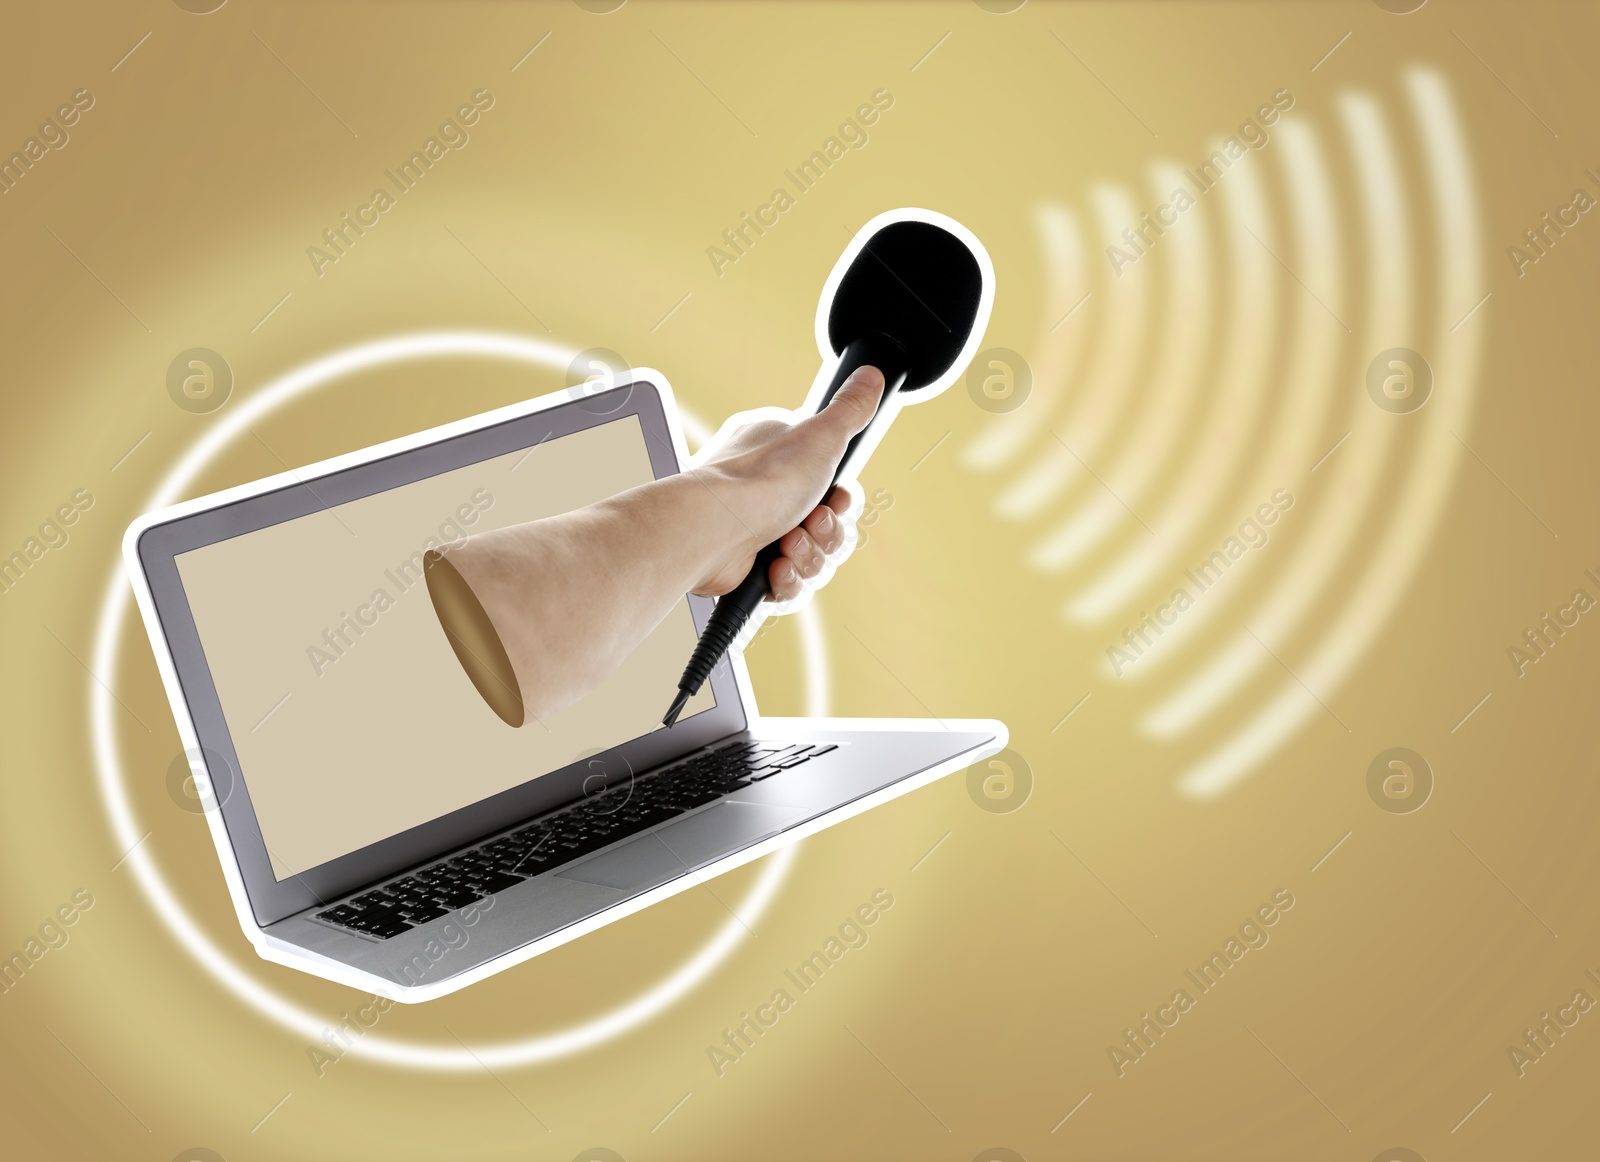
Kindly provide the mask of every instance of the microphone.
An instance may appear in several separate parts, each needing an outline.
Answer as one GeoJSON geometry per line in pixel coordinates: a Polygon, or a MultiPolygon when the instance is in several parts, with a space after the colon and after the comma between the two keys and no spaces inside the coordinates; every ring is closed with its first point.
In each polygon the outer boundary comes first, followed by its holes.
{"type": "MultiPolygon", "coordinates": [[[[955,221],[932,211],[904,208],[877,216],[860,231],[830,273],[819,303],[815,332],[823,362],[803,410],[820,412],[854,371],[867,364],[880,369],[886,383],[873,419],[849,441],[833,480],[818,499],[819,505],[841,480],[853,480],[901,407],[939,394],[964,372],[982,338],[992,308],[994,277],[990,258],[977,238],[955,221]]],[[[735,589],[720,597],[678,684],[678,692],[662,723],[670,728],[769,591],[768,569],[781,553],[776,540],[758,552],[751,570],[735,589]]]]}

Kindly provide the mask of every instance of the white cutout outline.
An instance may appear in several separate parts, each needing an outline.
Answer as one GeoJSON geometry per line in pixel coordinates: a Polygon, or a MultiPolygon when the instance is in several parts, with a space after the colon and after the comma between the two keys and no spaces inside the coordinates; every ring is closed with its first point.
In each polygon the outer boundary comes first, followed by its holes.
{"type": "MultiPolygon", "coordinates": [[[[289,400],[358,370],[413,358],[471,354],[564,368],[576,353],[549,342],[506,334],[474,331],[433,331],[369,341],[309,362],[268,383],[212,427],[162,480],[147,507],[167,505],[165,519],[205,502],[305,479],[306,474],[335,471],[361,459],[392,453],[410,441],[419,442],[481,425],[483,416],[458,422],[195,501],[170,504],[223,447],[253,421],[289,400]]],[[[262,1014],[316,1044],[329,1021],[281,997],[232,962],[178,902],[139,837],[116,749],[112,697],[97,683],[90,688],[91,730],[97,782],[115,835],[148,901],[190,955],[221,985],[262,1014]]],[[[353,1055],[393,1066],[464,1072],[487,1065],[521,1066],[560,1058],[607,1042],[658,1014],[698,984],[741,942],[748,925],[736,915],[691,959],[651,989],[611,1012],[555,1033],[475,1048],[438,1046],[366,1036],[349,1046],[353,1055]]],[[[777,853],[740,906],[750,921],[760,917],[786,876],[799,839],[933,781],[1007,745],[1008,729],[996,720],[960,721],[959,725],[993,730],[991,742],[701,870],[706,879],[771,853],[777,853]]],[[[255,926],[216,811],[207,816],[241,924],[262,958],[322,976],[363,987],[376,978],[307,960],[299,949],[292,958],[271,945],[255,926]]],[[[182,710],[175,675],[134,550],[138,534],[157,517],[152,513],[135,521],[124,536],[124,563],[130,567],[135,599],[148,626],[154,624],[153,649],[185,748],[199,749],[192,724],[182,710]]],[[[101,608],[93,649],[95,672],[115,673],[126,593],[122,570],[114,570],[101,608]]],[[[808,711],[815,716],[827,694],[821,634],[813,616],[801,616],[802,646],[808,669],[808,711]]],[[[446,982],[430,995],[442,995],[545,950],[539,943],[446,982]]],[[[795,722],[806,727],[837,722],[841,728],[920,730],[926,725],[916,720],[839,720],[810,717],[795,722]]],[[[602,914],[616,920],[698,883],[683,876],[676,891],[670,883],[602,914]]],[[[753,722],[760,719],[742,656],[732,656],[733,670],[753,722]]],[[[637,376],[661,392],[670,417],[677,417],[669,388],[656,372],[638,368],[637,376]]],[[[488,414],[494,416],[552,406],[570,397],[560,393],[488,414]]],[[[673,423],[673,436],[681,461],[688,459],[680,425],[673,423]]],[[[576,926],[561,935],[573,940],[592,926],[576,926]]],[[[411,989],[405,1000],[430,999],[411,989]]]]}

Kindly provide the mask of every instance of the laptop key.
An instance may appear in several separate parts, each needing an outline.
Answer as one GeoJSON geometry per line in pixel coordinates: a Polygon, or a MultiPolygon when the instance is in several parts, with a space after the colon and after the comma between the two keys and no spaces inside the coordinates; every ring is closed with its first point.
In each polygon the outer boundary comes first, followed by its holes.
{"type": "Polygon", "coordinates": [[[432,898],[440,904],[450,909],[458,909],[477,902],[484,896],[467,886],[463,886],[438,893],[432,898]]]}
{"type": "Polygon", "coordinates": [[[697,791],[676,798],[674,805],[679,807],[683,810],[689,810],[714,800],[720,796],[721,792],[713,790],[697,791]]]}
{"type": "Polygon", "coordinates": [[[414,925],[426,923],[448,914],[450,909],[431,903],[403,905],[397,910],[400,917],[414,925]]]}
{"type": "Polygon", "coordinates": [[[553,869],[574,861],[587,853],[583,850],[558,847],[550,852],[549,856],[543,861],[530,864],[530,875],[533,871],[541,872],[553,869]]]}
{"type": "Polygon", "coordinates": [[[524,877],[520,875],[508,873],[495,873],[473,882],[474,886],[482,891],[485,896],[494,894],[522,882],[524,877]]]}

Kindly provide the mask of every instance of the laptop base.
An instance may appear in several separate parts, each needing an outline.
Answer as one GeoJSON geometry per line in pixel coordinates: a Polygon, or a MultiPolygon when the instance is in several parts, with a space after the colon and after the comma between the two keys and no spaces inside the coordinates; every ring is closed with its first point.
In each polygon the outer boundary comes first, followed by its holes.
{"type": "Polygon", "coordinates": [[[405,1003],[430,1000],[544,952],[966,766],[1004,747],[1007,733],[1002,723],[984,720],[761,719],[725,742],[748,740],[835,745],[828,753],[727,794],[681,815],[382,941],[318,921],[321,905],[262,928],[256,948],[266,958],[405,1003]]]}

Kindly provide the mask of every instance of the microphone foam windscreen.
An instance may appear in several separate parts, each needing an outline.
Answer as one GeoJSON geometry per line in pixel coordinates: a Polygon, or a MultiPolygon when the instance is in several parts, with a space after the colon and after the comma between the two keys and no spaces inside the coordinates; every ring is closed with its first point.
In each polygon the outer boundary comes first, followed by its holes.
{"type": "Polygon", "coordinates": [[[952,366],[962,350],[976,319],[982,292],[982,273],[977,259],[961,239],[936,224],[904,220],[884,226],[865,243],[838,284],[829,314],[828,337],[835,354],[866,332],[879,331],[897,340],[911,356],[911,366],[902,391],[927,386],[952,366]]]}

